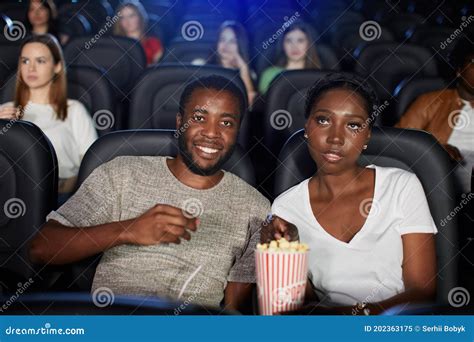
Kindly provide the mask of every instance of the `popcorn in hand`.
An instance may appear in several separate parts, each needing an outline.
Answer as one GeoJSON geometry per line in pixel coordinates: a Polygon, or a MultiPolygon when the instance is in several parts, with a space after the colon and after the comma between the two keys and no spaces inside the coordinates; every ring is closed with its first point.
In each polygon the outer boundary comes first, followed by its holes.
{"type": "Polygon", "coordinates": [[[268,245],[268,243],[261,244],[257,244],[257,249],[261,251],[276,252],[298,252],[303,253],[309,250],[309,248],[307,244],[296,241],[289,242],[284,238],[279,239],[271,241],[268,245]]]}

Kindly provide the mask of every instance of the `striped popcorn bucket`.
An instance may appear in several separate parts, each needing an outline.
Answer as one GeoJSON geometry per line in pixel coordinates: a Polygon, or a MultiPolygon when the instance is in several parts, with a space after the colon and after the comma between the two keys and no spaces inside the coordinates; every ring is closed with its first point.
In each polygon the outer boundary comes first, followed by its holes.
{"type": "Polygon", "coordinates": [[[286,312],[298,309],[303,305],[307,278],[307,252],[272,252],[256,250],[256,271],[259,309],[261,315],[272,315],[279,312],[286,312]]]}

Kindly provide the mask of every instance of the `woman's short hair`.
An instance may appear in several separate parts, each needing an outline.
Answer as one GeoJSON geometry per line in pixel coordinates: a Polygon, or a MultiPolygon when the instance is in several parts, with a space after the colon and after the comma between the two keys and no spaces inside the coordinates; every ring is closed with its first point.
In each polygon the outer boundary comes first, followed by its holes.
{"type": "Polygon", "coordinates": [[[18,61],[17,77],[15,95],[15,106],[25,108],[30,96],[28,85],[22,79],[20,67],[21,59],[21,54],[25,46],[30,43],[39,43],[44,45],[48,48],[52,55],[55,66],[59,63],[63,66],[58,73],[54,75],[49,94],[49,103],[54,107],[58,120],[65,120],[67,117],[67,89],[66,68],[61,47],[57,39],[52,34],[45,34],[43,35],[34,35],[30,36],[23,41],[20,50],[20,55],[18,61]]]}
{"type": "Polygon", "coordinates": [[[308,91],[306,98],[305,111],[305,117],[307,118],[311,115],[312,109],[321,96],[326,92],[335,89],[344,89],[352,91],[364,99],[364,104],[368,114],[369,114],[369,126],[372,127],[375,121],[375,118],[371,118],[372,111],[376,110],[378,102],[377,96],[374,90],[371,86],[365,79],[358,75],[353,73],[338,72],[334,72],[328,74],[320,80],[316,81],[308,91]]]}

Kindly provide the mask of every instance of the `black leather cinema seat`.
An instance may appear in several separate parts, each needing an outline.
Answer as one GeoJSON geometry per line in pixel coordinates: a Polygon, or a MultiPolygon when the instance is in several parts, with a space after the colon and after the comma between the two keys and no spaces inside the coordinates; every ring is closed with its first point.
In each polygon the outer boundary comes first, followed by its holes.
{"type": "Polygon", "coordinates": [[[166,50],[163,59],[159,62],[163,64],[170,63],[186,63],[193,64],[198,62],[202,62],[199,64],[206,64],[210,58],[213,54],[214,42],[210,42],[194,41],[190,42],[183,39],[184,40],[176,40],[170,43],[170,46],[166,50]]]}
{"type": "Polygon", "coordinates": [[[47,215],[56,206],[58,174],[56,156],[52,146],[49,141],[38,127],[30,123],[22,121],[14,122],[0,119],[0,291],[17,291],[18,281],[22,282],[35,275],[35,271],[27,256],[28,241],[33,237],[44,222],[47,215]]]}
{"type": "Polygon", "coordinates": [[[437,77],[423,77],[425,78],[415,79],[408,81],[406,80],[399,84],[396,89],[394,94],[395,98],[394,100],[395,110],[394,117],[392,118],[395,124],[399,120],[408,109],[411,104],[421,95],[430,92],[443,89],[443,88],[447,87],[447,83],[441,78],[437,77]]]}
{"type": "Polygon", "coordinates": [[[372,83],[380,99],[386,99],[390,97],[396,87],[402,80],[429,76],[430,77],[437,76],[437,64],[430,50],[421,46],[410,44],[388,43],[372,43],[363,48],[355,65],[355,72],[366,76],[372,83]]]}
{"type": "MultiPolygon", "coordinates": [[[[233,82],[242,92],[247,102],[247,94],[243,82],[240,78],[238,71],[215,66],[201,66],[177,64],[160,64],[153,68],[148,68],[137,82],[132,95],[129,113],[129,129],[176,129],[176,115],[179,110],[179,99],[187,83],[198,78],[213,75],[218,75],[226,78],[233,82]]],[[[245,150],[249,140],[249,115],[244,115],[240,129],[239,138],[239,143],[245,150]]]]}
{"type": "Polygon", "coordinates": [[[11,18],[1,12],[1,7],[0,10],[0,27],[2,34],[0,34],[0,49],[1,53],[0,58],[0,90],[4,87],[4,83],[10,78],[15,76],[13,74],[17,67],[19,56],[21,41],[24,37],[25,32],[18,24],[14,24],[11,18]]]}
{"type": "Polygon", "coordinates": [[[102,36],[97,39],[95,36],[75,38],[67,44],[64,50],[64,55],[67,65],[76,65],[89,66],[103,70],[105,74],[111,83],[115,94],[120,98],[127,98],[131,89],[135,82],[146,67],[146,58],[143,49],[138,41],[126,37],[108,36],[102,36]]]}
{"type": "MultiPolygon", "coordinates": [[[[457,205],[451,163],[448,155],[432,135],[422,131],[391,128],[381,128],[373,127],[372,136],[367,149],[361,157],[360,162],[363,165],[375,164],[380,166],[395,167],[401,168],[415,173],[422,183],[434,221],[437,226],[436,245],[438,268],[437,297],[437,304],[448,304],[448,292],[458,285],[457,270],[458,238],[458,228],[456,216],[450,221],[445,220],[457,205]],[[444,226],[440,223],[445,221],[444,226]]],[[[282,164],[276,171],[275,188],[275,195],[279,195],[286,190],[307,178],[311,177],[316,171],[316,166],[309,154],[302,130],[293,135],[287,142],[280,153],[279,158],[282,164]]]]}

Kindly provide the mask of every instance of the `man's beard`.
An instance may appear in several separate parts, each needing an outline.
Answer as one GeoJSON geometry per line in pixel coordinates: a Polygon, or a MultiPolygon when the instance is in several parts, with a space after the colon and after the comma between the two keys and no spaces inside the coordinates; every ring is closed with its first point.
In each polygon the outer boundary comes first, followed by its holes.
{"type": "Polygon", "coordinates": [[[185,139],[184,134],[181,134],[178,138],[179,153],[182,157],[185,164],[191,172],[199,175],[206,176],[210,176],[215,174],[221,170],[223,165],[230,159],[236,147],[236,143],[233,144],[229,149],[226,154],[221,157],[217,160],[215,164],[207,168],[203,168],[199,167],[197,163],[193,159],[192,154],[187,147],[185,139]]]}

